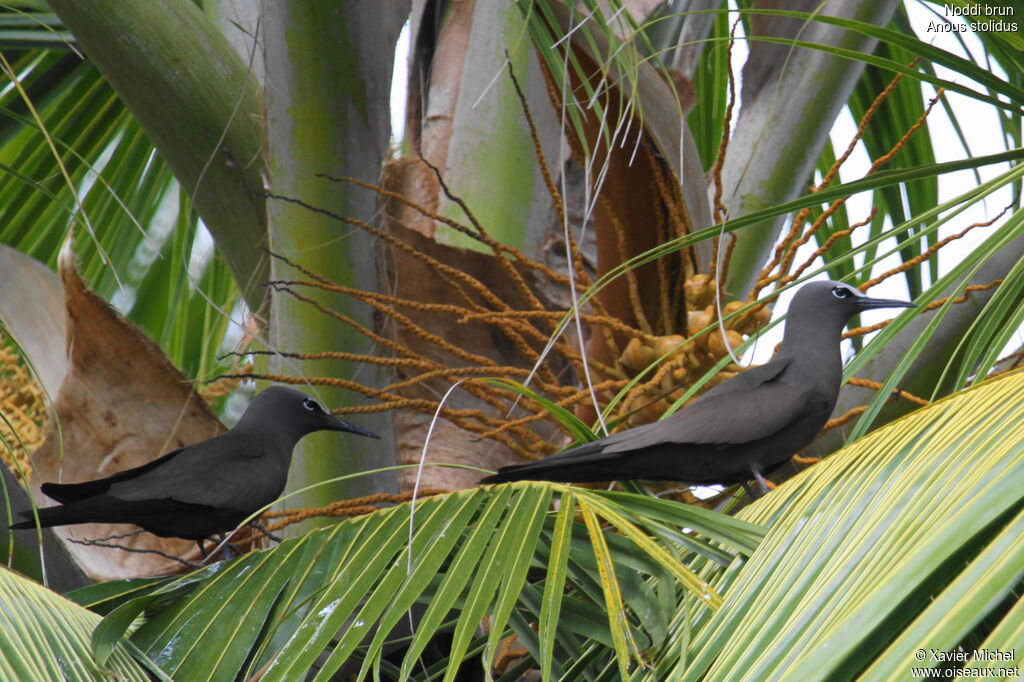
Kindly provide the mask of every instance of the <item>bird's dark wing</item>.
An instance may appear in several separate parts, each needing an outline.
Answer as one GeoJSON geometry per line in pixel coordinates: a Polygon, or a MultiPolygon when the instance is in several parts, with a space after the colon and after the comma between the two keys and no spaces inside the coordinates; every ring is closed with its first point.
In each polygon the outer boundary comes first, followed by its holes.
{"type": "Polygon", "coordinates": [[[708,391],[702,398],[706,398],[740,392],[745,392],[771,382],[778,381],[790,365],[793,358],[781,357],[759,366],[749,368],[708,391]]]}
{"type": "Polygon", "coordinates": [[[802,383],[784,381],[785,371],[791,362],[788,358],[782,358],[746,371],[712,389],[699,400],[667,419],[616,434],[604,440],[603,452],[609,454],[632,451],[664,443],[729,445],[756,441],[786,428],[803,415],[812,399],[811,388],[802,383]]]}
{"type": "Polygon", "coordinates": [[[180,448],[167,453],[159,458],[138,467],[119,472],[106,478],[72,484],[43,483],[41,487],[42,492],[52,499],[65,504],[95,496],[107,492],[112,484],[122,481],[133,479],[149,471],[162,466],[168,461],[178,455],[184,448],[180,448]]]}
{"type": "Polygon", "coordinates": [[[258,499],[257,507],[277,496],[279,491],[264,490],[268,483],[275,486],[275,477],[259,469],[269,464],[262,459],[265,445],[264,439],[236,432],[229,432],[187,447],[175,457],[131,479],[120,481],[110,486],[109,493],[112,497],[126,501],[169,499],[184,503],[226,509],[247,509],[258,499]]]}

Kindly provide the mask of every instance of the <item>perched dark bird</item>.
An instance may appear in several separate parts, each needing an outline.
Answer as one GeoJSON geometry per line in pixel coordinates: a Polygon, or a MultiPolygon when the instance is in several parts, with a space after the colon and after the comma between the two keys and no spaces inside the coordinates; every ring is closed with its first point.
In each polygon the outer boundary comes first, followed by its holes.
{"type": "MultiPolygon", "coordinates": [[[[37,509],[41,527],[89,523],[132,523],[158,536],[195,540],[205,556],[202,540],[233,529],[255,511],[279,497],[285,486],[294,447],[303,436],[321,430],[345,431],[377,439],[378,435],[335,417],[302,392],[283,386],[270,386],[255,397],[233,429],[212,438],[174,450],[149,463],[98,480],[69,484],[43,483],[42,492],[64,505],[37,509]]],[[[10,527],[14,529],[35,528],[35,520],[30,510],[19,514],[24,520],[10,527]]]]}
{"type": "Polygon", "coordinates": [[[769,363],[745,371],[715,387],[695,402],[664,420],[623,431],[564,451],[532,463],[504,467],[481,483],[496,483],[519,480],[542,480],[584,482],[623,480],[667,480],[698,484],[745,484],[753,478],[767,491],[762,474],[772,472],[814,439],[829,418],[836,404],[842,376],[841,333],[848,320],[859,312],[872,308],[913,307],[911,302],[868,298],[855,288],[833,280],[809,283],[798,290],[789,307],[782,347],[769,363]]]}

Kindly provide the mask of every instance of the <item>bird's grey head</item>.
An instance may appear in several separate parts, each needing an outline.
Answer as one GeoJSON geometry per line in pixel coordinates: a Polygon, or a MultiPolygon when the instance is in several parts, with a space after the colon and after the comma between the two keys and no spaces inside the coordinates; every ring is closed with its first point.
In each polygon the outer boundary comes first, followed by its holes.
{"type": "Polygon", "coordinates": [[[856,288],[845,283],[834,281],[818,281],[806,284],[797,291],[788,309],[785,331],[785,341],[790,341],[790,345],[799,339],[823,333],[833,336],[838,336],[849,319],[858,313],[869,309],[899,307],[914,307],[913,303],[899,300],[872,298],[865,295],[856,288]]]}
{"type": "Polygon", "coordinates": [[[303,392],[284,386],[271,386],[255,396],[238,423],[239,427],[272,428],[289,434],[297,440],[307,434],[323,430],[341,431],[353,433],[377,439],[377,435],[370,431],[336,417],[303,392]]]}

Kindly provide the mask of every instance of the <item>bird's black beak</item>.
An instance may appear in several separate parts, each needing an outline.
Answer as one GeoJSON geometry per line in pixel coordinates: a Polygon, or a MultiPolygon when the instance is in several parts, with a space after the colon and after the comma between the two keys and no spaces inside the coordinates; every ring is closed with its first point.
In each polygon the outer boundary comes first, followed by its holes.
{"type": "Polygon", "coordinates": [[[863,310],[872,309],[900,307],[917,307],[915,303],[893,299],[886,299],[863,297],[857,299],[858,307],[863,310]]]}
{"type": "Polygon", "coordinates": [[[329,430],[347,432],[353,433],[375,439],[381,439],[378,435],[373,432],[329,414],[327,414],[325,420],[327,423],[325,428],[329,430]]]}

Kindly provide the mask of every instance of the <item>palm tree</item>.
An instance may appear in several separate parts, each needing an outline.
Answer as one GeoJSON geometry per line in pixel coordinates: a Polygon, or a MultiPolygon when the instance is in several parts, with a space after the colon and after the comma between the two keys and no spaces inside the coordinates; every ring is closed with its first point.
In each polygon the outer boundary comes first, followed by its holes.
{"type": "MultiPolygon", "coordinates": [[[[55,15],[12,9],[3,65],[8,76],[2,144],[5,243],[52,267],[69,232],[85,280],[148,333],[187,377],[202,381],[225,373],[307,381],[393,438],[380,451],[339,459],[312,443],[292,481],[301,505],[422,487],[451,490],[299,534],[272,549],[175,578],[101,582],[61,597],[8,571],[0,572],[7,613],[0,637],[5,676],[27,679],[67,676],[280,679],[353,673],[399,679],[446,679],[481,669],[510,680],[535,667],[548,679],[889,679],[946,663],[915,652],[1019,652],[1022,583],[1020,385],[1011,354],[1021,321],[1020,34],[1017,25],[976,32],[978,58],[962,58],[914,34],[905,4],[879,1],[788,3],[784,10],[716,2],[452,3],[264,3],[260,8],[221,3],[49,0],[55,15]],[[472,488],[480,470],[670,413],[738,367],[734,358],[779,324],[770,311],[777,296],[822,273],[866,287],[899,279],[920,307],[876,328],[854,330],[837,419],[805,456],[829,456],[751,505],[727,489],[702,502],[689,491],[626,488],[600,492],[540,482],[472,488]],[[984,107],[998,120],[1005,151],[977,156],[965,145],[955,160],[939,162],[930,122],[941,108],[961,133],[964,100],[984,107]],[[388,91],[395,40],[406,19],[411,37],[406,136],[388,155],[388,91]],[[861,124],[855,136],[873,163],[855,180],[830,131],[844,109],[861,124]],[[252,372],[224,357],[227,314],[250,319],[252,372]],[[940,181],[958,171],[973,173],[973,183],[940,200],[940,181]],[[987,235],[948,263],[937,259],[971,231],[987,235]],[[1009,206],[977,224],[963,216],[989,199],[1009,206]],[[217,249],[199,270],[203,225],[217,249]],[[424,456],[437,466],[395,472],[424,456]],[[143,243],[161,254],[140,268],[143,243]],[[862,215],[847,198],[870,197],[862,215]]],[[[25,332],[25,291],[0,302],[5,324],[42,378],[55,356],[53,332],[25,332]]],[[[77,437],[62,404],[55,388],[65,444],[77,437]]],[[[998,656],[970,667],[1013,667],[998,656]]],[[[62,306],[51,290],[35,306],[62,306]]]]}

